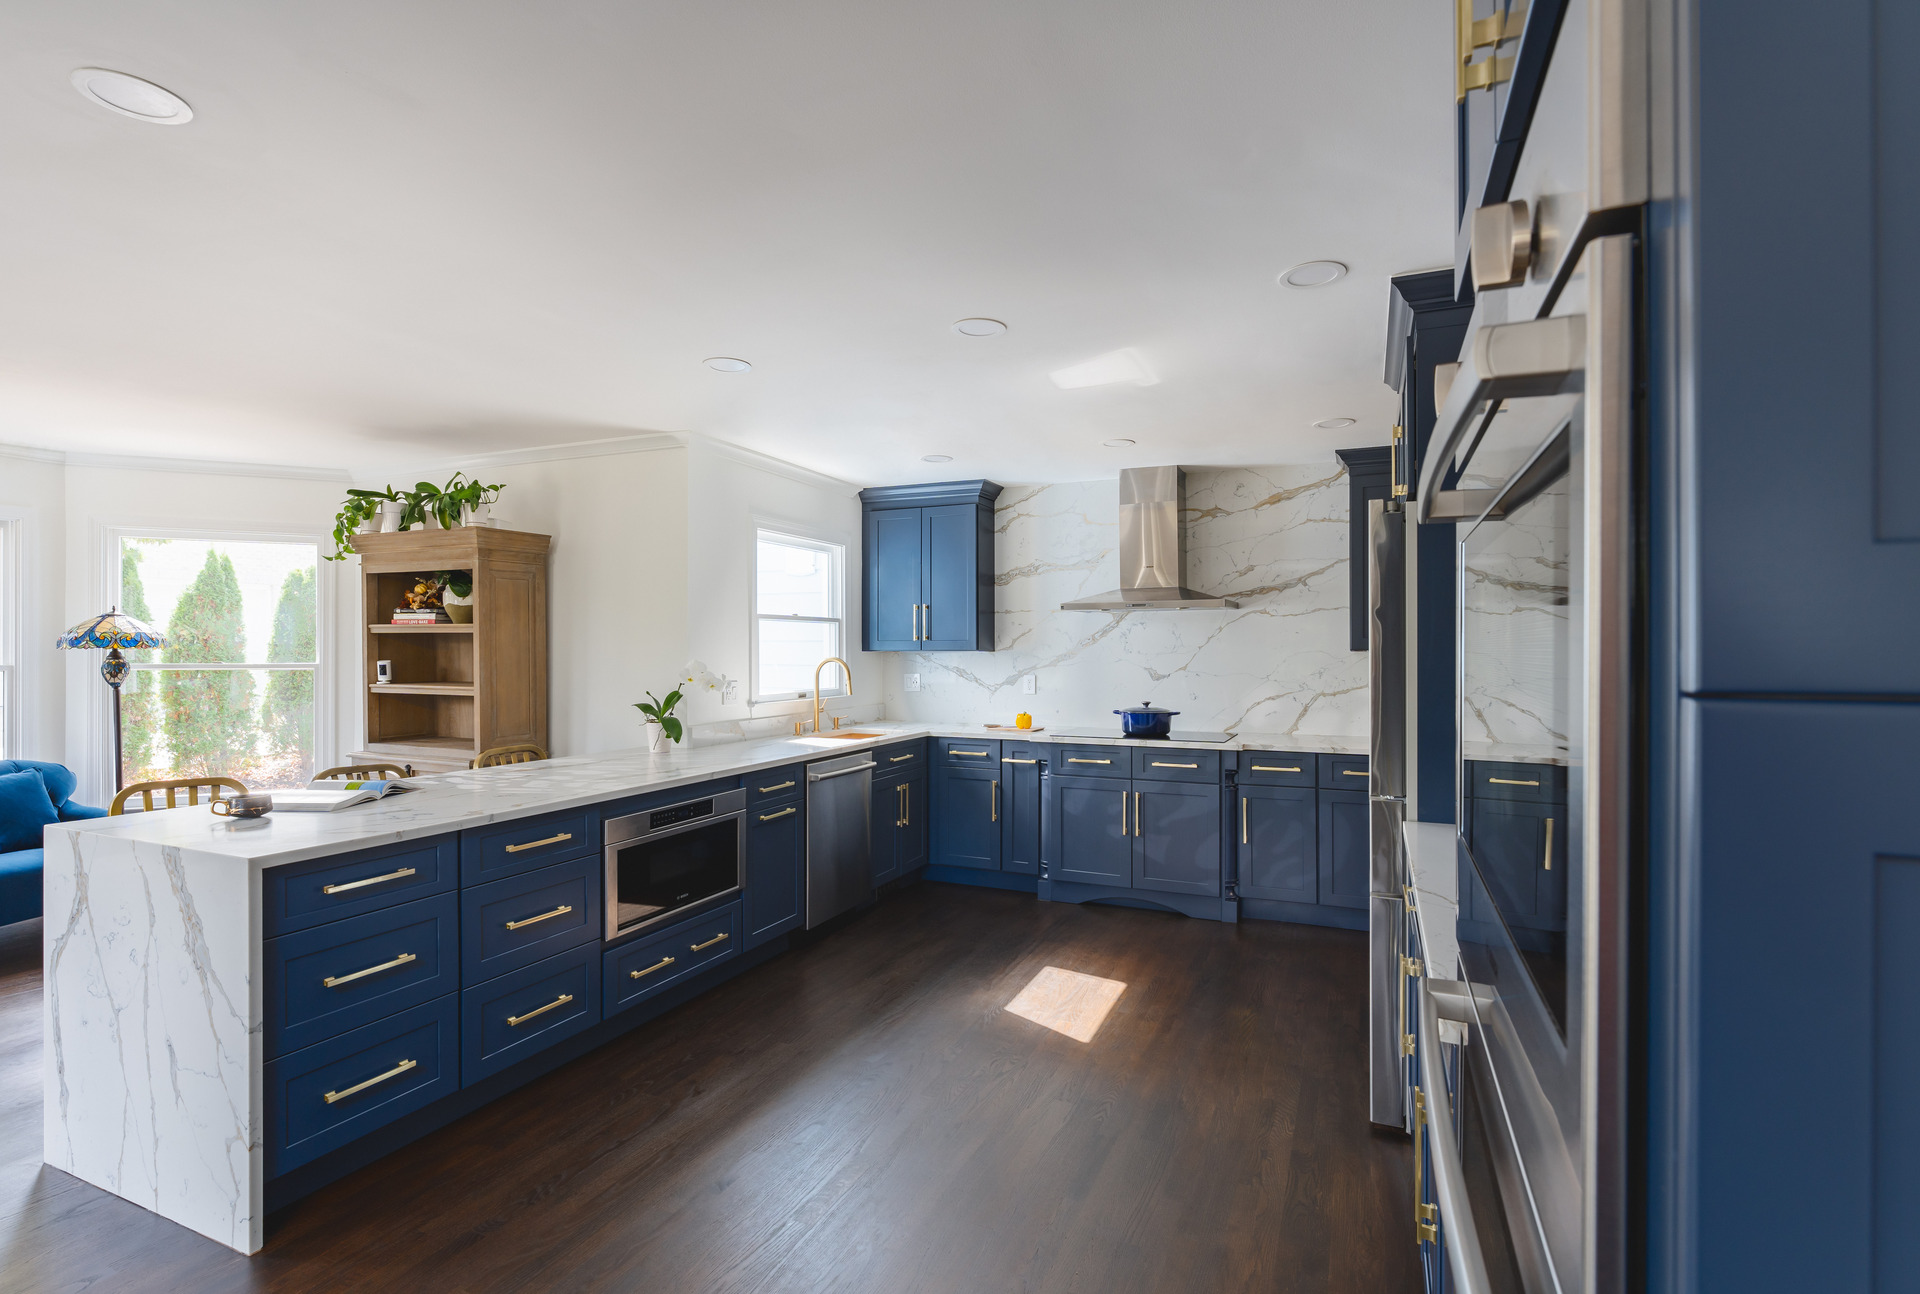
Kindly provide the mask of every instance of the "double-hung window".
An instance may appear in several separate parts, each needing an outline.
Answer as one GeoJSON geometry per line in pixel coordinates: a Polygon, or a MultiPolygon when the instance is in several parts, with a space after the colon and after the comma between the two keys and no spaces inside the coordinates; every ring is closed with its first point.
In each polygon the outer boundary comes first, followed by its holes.
{"type": "MultiPolygon", "coordinates": [[[[816,668],[827,657],[844,655],[844,592],[845,548],[841,545],[760,528],[756,533],[751,679],[752,702],[787,701],[811,696],[816,668]]],[[[836,665],[821,675],[822,696],[846,696],[847,680],[836,665]]]]}

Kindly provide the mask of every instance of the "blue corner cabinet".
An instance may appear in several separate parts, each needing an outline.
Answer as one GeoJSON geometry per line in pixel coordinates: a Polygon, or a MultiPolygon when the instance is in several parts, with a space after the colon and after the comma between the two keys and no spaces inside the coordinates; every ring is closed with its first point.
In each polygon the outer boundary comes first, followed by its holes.
{"type": "Polygon", "coordinates": [[[863,649],[869,651],[989,651],[993,650],[994,502],[1003,487],[986,479],[865,489],[860,493],[863,511],[863,649]]]}

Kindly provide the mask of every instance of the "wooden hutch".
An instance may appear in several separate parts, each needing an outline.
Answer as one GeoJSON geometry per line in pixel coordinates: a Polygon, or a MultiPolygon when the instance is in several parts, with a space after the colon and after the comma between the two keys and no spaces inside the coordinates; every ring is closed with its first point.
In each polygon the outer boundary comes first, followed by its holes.
{"type": "Polygon", "coordinates": [[[411,765],[421,773],[465,768],[479,750],[517,742],[548,746],[548,710],[547,535],[481,527],[359,534],[351,541],[362,562],[363,589],[366,745],[350,757],[411,765]],[[471,624],[393,625],[388,621],[418,576],[446,570],[468,571],[472,582],[471,624]],[[390,660],[392,682],[376,682],[378,660],[390,660]]]}

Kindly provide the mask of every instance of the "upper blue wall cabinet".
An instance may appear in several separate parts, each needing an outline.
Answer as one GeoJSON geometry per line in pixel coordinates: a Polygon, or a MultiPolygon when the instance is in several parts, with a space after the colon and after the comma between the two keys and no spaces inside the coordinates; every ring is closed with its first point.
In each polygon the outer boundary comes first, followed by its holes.
{"type": "Polygon", "coordinates": [[[860,493],[863,509],[863,649],[870,651],[991,651],[993,647],[993,503],[1003,487],[987,480],[870,488],[860,493]]]}

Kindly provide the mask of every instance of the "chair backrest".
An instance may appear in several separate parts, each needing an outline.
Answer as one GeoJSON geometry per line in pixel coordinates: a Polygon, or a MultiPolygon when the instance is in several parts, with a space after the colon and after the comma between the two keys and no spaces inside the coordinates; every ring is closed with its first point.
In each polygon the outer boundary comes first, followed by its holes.
{"type": "Polygon", "coordinates": [[[224,790],[231,790],[240,794],[248,794],[248,787],[238,779],[221,775],[208,775],[178,779],[147,781],[131,784],[116,794],[108,809],[109,816],[123,815],[126,801],[137,795],[141,798],[143,811],[155,811],[154,796],[156,792],[165,791],[165,804],[158,807],[169,809],[179,807],[176,796],[179,791],[186,791],[186,805],[193,806],[200,804],[199,791],[203,788],[207,789],[209,803],[224,790]]]}
{"type": "Polygon", "coordinates": [[[314,775],[314,780],[340,779],[353,780],[381,780],[411,777],[414,773],[410,765],[402,766],[385,763],[362,763],[329,768],[314,775]]]}
{"type": "Polygon", "coordinates": [[[548,759],[546,748],[530,743],[524,743],[490,748],[479,753],[470,763],[469,768],[481,768],[541,761],[548,759]]]}

